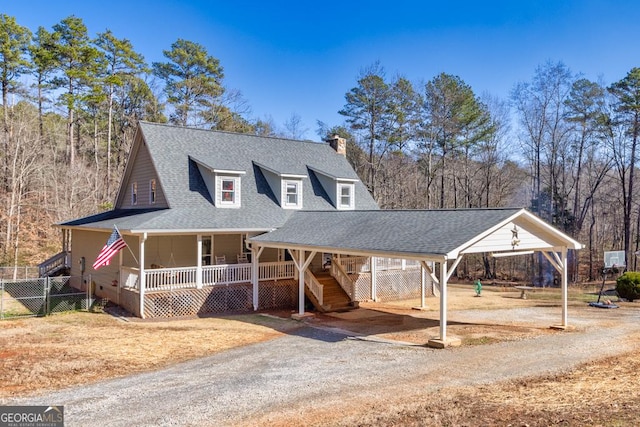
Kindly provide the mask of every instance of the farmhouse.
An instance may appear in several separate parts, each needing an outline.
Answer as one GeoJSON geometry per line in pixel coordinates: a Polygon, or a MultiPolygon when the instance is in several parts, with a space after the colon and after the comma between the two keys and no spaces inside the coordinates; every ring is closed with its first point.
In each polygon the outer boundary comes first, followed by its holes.
{"type": "Polygon", "coordinates": [[[79,288],[93,287],[96,294],[119,304],[139,317],[161,317],[226,311],[297,307],[299,316],[305,314],[305,296],[318,310],[331,311],[356,307],[359,300],[417,296],[432,293],[440,296],[441,316],[440,341],[446,345],[447,280],[465,254],[483,252],[512,255],[541,251],[561,274],[564,294],[562,324],[566,326],[567,252],[583,246],[523,209],[496,209],[381,211],[346,159],[345,140],[336,137],[327,143],[305,142],[140,122],[113,210],[60,224],[63,236],[63,252],[42,265],[43,275],[67,265],[79,288]],[[128,245],[106,265],[94,270],[92,264],[115,229],[128,245]]]}

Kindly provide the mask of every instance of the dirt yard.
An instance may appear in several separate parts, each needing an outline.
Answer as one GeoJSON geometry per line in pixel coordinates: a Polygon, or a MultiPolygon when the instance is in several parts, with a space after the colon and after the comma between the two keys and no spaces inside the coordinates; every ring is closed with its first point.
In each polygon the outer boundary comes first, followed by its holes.
{"type": "MultiPolygon", "coordinates": [[[[287,317],[290,312],[265,315],[259,314],[160,321],[125,319],[105,313],[77,313],[0,322],[0,398],[24,396],[144,371],[152,371],[183,361],[209,355],[235,347],[276,338],[301,327],[299,322],[277,320],[270,315],[287,317]]],[[[496,425],[542,426],[555,425],[637,425],[640,418],[640,389],[637,385],[637,373],[640,368],[640,349],[617,357],[593,361],[570,372],[539,378],[529,378],[477,387],[454,387],[444,384],[437,394],[429,393],[415,394],[408,400],[401,394],[384,397],[375,408],[358,409],[348,413],[323,413],[309,422],[315,425],[440,425],[463,426],[496,425]]],[[[472,346],[555,333],[529,316],[521,319],[501,318],[501,309],[544,307],[557,308],[560,317],[560,301],[557,289],[534,292],[525,301],[514,289],[485,286],[481,297],[475,297],[471,286],[451,286],[449,296],[449,335],[460,338],[463,346],[472,346]]],[[[365,303],[361,310],[318,316],[309,323],[319,327],[347,330],[367,338],[423,344],[430,338],[438,336],[438,298],[428,298],[425,310],[413,310],[421,301],[381,304],[365,303]]],[[[587,310],[586,302],[597,299],[589,290],[575,290],[570,293],[570,311],[587,310]]],[[[599,327],[615,321],[614,310],[590,309],[599,317],[599,327]]],[[[634,313],[637,303],[622,303],[621,311],[634,313]]],[[[630,336],[629,340],[640,343],[640,336],[630,336]]],[[[578,324],[578,330],[592,327],[578,324]]]]}

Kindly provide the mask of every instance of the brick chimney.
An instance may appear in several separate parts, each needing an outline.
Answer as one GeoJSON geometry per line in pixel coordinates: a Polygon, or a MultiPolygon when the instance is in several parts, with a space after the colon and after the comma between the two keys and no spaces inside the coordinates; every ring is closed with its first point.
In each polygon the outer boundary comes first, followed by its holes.
{"type": "Polygon", "coordinates": [[[337,153],[342,155],[346,157],[346,139],[342,138],[335,134],[332,138],[328,139],[328,141],[330,145],[337,153]]]}

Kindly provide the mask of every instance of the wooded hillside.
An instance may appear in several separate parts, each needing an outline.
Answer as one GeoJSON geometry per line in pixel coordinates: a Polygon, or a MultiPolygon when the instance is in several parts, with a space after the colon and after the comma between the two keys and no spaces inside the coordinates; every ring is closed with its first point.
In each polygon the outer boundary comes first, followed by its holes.
{"type": "MultiPolygon", "coordinates": [[[[318,140],[336,134],[348,139],[348,158],[382,209],[413,209],[524,206],[588,246],[574,268],[574,279],[596,279],[604,250],[626,250],[629,268],[635,269],[640,242],[640,207],[635,180],[636,150],[640,128],[640,69],[636,67],[614,84],[588,81],[560,62],[547,62],[534,69],[530,81],[515,82],[509,100],[476,94],[460,77],[443,72],[418,85],[401,76],[388,78],[382,65],[376,63],[361,69],[353,88],[345,88],[344,106],[340,111],[345,123],[318,123],[318,140]]],[[[92,36],[80,17],[71,16],[50,28],[27,29],[10,16],[0,15],[0,83],[2,90],[2,148],[0,155],[0,266],[36,264],[60,250],[59,232],[51,224],[112,208],[138,119],[228,131],[301,138],[300,119],[294,114],[280,132],[274,123],[251,118],[249,104],[238,90],[225,87],[223,65],[196,42],[179,39],[163,52],[166,62],[148,64],[127,39],[108,31],[92,36]]],[[[495,275],[495,267],[485,255],[482,265],[486,276],[495,275]]]]}

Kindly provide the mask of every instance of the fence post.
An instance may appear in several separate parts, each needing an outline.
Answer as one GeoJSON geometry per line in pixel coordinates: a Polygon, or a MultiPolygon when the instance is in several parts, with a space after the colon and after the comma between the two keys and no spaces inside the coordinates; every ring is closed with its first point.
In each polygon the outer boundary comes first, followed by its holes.
{"type": "Polygon", "coordinates": [[[50,311],[50,277],[47,276],[45,279],[44,284],[45,309],[45,311],[44,315],[46,316],[49,315],[50,311]]]}
{"type": "Polygon", "coordinates": [[[92,287],[92,279],[91,275],[89,275],[86,290],[86,308],[89,313],[91,307],[92,287]]]}
{"type": "Polygon", "coordinates": [[[0,276],[0,319],[4,319],[4,303],[3,305],[4,299],[4,281],[0,276]]]}

